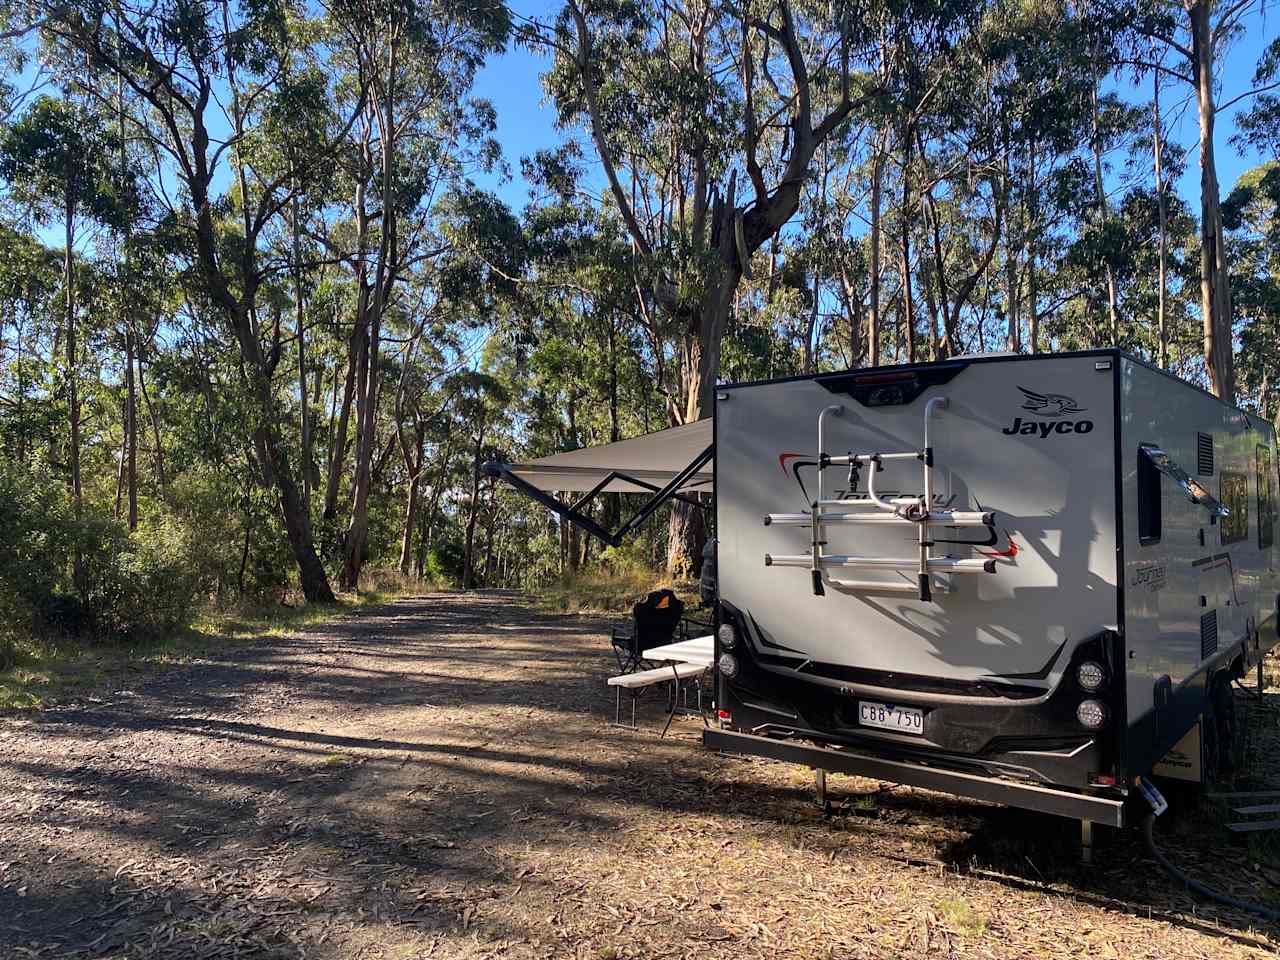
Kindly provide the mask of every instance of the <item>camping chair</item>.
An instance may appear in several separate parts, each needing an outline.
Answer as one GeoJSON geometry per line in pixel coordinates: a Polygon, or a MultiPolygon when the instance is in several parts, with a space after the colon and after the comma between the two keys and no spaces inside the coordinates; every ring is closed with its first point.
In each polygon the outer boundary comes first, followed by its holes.
{"type": "Polygon", "coordinates": [[[645,650],[671,643],[681,622],[685,604],[670,590],[664,589],[649,593],[647,597],[633,606],[631,628],[614,628],[611,635],[611,641],[621,673],[631,673],[644,663],[643,654],[645,650]]]}

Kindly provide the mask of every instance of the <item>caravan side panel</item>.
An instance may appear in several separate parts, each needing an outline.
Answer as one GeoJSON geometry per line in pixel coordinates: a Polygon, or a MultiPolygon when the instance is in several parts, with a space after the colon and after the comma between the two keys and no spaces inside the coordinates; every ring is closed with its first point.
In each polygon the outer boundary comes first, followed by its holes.
{"type": "Polygon", "coordinates": [[[1275,617],[1277,594],[1275,529],[1276,461],[1275,436],[1272,427],[1195,388],[1126,358],[1121,369],[1119,460],[1123,502],[1124,605],[1127,658],[1128,766],[1131,773],[1143,773],[1191,728],[1204,709],[1210,675],[1225,668],[1243,669],[1276,642],[1275,617]],[[1142,444],[1157,445],[1197,483],[1234,512],[1222,522],[1203,507],[1191,502],[1172,480],[1160,475],[1143,487],[1138,475],[1142,444]],[[1140,529],[1140,513],[1147,511],[1146,529],[1140,529]]]}

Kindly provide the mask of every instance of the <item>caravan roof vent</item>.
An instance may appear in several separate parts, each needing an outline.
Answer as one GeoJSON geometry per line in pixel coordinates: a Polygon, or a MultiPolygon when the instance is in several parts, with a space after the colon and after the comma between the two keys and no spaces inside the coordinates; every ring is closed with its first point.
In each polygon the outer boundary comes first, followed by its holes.
{"type": "Polygon", "coordinates": [[[1214,472],[1214,445],[1212,436],[1204,433],[1197,433],[1197,474],[1201,476],[1212,476],[1214,472]]]}

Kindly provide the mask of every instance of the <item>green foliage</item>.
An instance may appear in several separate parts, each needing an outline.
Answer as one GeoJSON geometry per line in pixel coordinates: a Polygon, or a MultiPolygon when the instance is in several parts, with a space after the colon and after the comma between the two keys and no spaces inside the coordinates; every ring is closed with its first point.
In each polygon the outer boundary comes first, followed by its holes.
{"type": "Polygon", "coordinates": [[[189,552],[188,559],[200,595],[219,605],[229,602],[262,603],[279,600],[288,590],[291,559],[288,546],[279,530],[275,507],[269,490],[250,484],[247,494],[243,479],[200,465],[178,477],[169,490],[169,501],[174,523],[199,538],[200,549],[189,552]]]}
{"type": "Polygon", "coordinates": [[[75,527],[64,490],[48,477],[35,476],[7,467],[0,467],[0,635],[9,639],[44,628],[50,619],[56,619],[57,609],[65,600],[67,565],[77,538],[75,527]]]}
{"type": "Polygon", "coordinates": [[[79,209],[98,222],[113,227],[122,227],[138,214],[140,201],[134,179],[112,162],[111,145],[105,135],[103,121],[74,103],[41,95],[0,140],[0,177],[10,183],[16,201],[28,205],[39,222],[59,221],[79,209]]]}
{"type": "MultiPolygon", "coordinates": [[[[0,667],[24,636],[65,636],[87,645],[171,634],[192,610],[285,609],[310,548],[331,576],[351,553],[371,567],[362,589],[388,577],[545,591],[553,607],[621,610],[664,579],[669,533],[665,514],[650,519],[627,549],[601,549],[477,468],[649,432],[691,416],[706,382],[773,377],[990,350],[1057,350],[1113,343],[1202,379],[1198,211],[1168,186],[1186,184],[1187,143],[1171,143],[1185,65],[1169,52],[1157,129],[1146,41],[1133,32],[1184,30],[1185,10],[1166,4],[1069,5],[987,0],[668,4],[639,0],[579,4],[591,53],[582,64],[575,8],[556,2],[544,22],[521,18],[518,39],[549,54],[542,82],[563,136],[533,157],[502,157],[493,105],[472,96],[478,69],[508,41],[512,14],[497,0],[345,0],[316,7],[291,0],[147,4],[116,4],[92,0],[48,10],[54,29],[0,48],[0,421],[0,636],[0,667]],[[531,200],[519,214],[477,183],[518,160],[531,200]],[[81,519],[70,504],[72,382],[80,404],[81,519]],[[803,135],[842,103],[851,100],[807,163],[792,169],[803,135]],[[58,96],[21,95],[22,62],[38,55],[58,96]],[[106,226],[73,239],[68,299],[56,223],[106,226]],[[356,507],[356,460],[368,464],[367,507],[356,507]],[[601,151],[618,171],[620,188],[600,188],[601,151]],[[1157,133],[1163,145],[1163,195],[1151,170],[1157,133]],[[733,190],[746,256],[723,207],[733,190]],[[130,488],[140,505],[137,530],[127,531],[130,488]],[[786,31],[797,34],[801,72],[786,49],[786,31]],[[125,345],[134,353],[132,422],[125,345]],[[721,315],[708,305],[730,277],[721,315]],[[77,332],[76,360],[66,360],[67,330],[77,332]],[[595,88],[600,128],[593,125],[587,87],[595,88]],[[1157,281],[1163,235],[1168,277],[1157,281]]],[[[1280,406],[1280,178],[1270,162],[1244,176],[1225,202],[1242,399],[1271,416],[1280,406]]],[[[1280,141],[1280,105],[1267,92],[1221,115],[1238,145],[1272,158],[1280,141]]],[[[588,509],[606,527],[625,519],[638,497],[602,495],[588,509]]],[[[1264,48],[1254,86],[1280,76],[1280,40],[1264,48]]]]}
{"type": "Polygon", "coordinates": [[[108,516],[90,512],[77,522],[61,485],[49,478],[0,469],[0,634],[8,638],[11,650],[15,640],[32,636],[75,638],[98,642],[137,641],[158,638],[183,626],[192,614],[199,596],[194,544],[189,530],[166,518],[131,533],[108,516]],[[79,579],[74,575],[79,557],[79,579]]]}
{"type": "Polygon", "coordinates": [[[195,547],[189,530],[165,519],[130,533],[116,521],[97,517],[83,525],[80,542],[84,578],[78,595],[80,623],[61,623],[64,632],[101,641],[130,642],[159,639],[185,626],[195,611],[200,581],[193,562],[195,547]]]}

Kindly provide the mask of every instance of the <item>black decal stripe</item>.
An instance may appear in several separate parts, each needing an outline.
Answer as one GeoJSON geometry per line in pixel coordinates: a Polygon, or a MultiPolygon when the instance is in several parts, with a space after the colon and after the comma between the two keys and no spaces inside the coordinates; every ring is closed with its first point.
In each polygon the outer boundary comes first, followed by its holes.
{"type": "Polygon", "coordinates": [[[762,646],[791,653],[807,656],[804,651],[797,650],[768,640],[753,615],[749,612],[744,612],[745,618],[749,624],[756,638],[762,646]]]}
{"type": "Polygon", "coordinates": [[[1029,673],[1009,674],[997,674],[992,676],[1002,679],[1021,680],[1043,680],[1047,679],[1067,645],[1068,639],[1064,639],[1046,663],[1037,671],[1029,673]]]}

